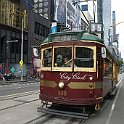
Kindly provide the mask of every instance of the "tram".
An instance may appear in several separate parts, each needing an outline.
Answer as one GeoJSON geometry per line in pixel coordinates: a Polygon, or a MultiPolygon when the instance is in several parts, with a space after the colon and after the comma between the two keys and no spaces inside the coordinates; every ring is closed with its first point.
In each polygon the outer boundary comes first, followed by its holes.
{"type": "Polygon", "coordinates": [[[56,113],[59,111],[53,111],[53,108],[60,106],[76,108],[79,107],[84,111],[86,107],[92,107],[96,110],[100,109],[100,106],[103,102],[106,95],[115,93],[116,85],[118,82],[118,65],[116,60],[105,46],[104,41],[97,36],[97,35],[82,31],[67,31],[61,32],[52,33],[46,38],[41,46],[41,63],[40,86],[40,92],[39,97],[42,102],[42,110],[48,111],[52,113],[56,113]],[[45,106],[47,107],[51,102],[51,106],[46,110],[45,106]]]}

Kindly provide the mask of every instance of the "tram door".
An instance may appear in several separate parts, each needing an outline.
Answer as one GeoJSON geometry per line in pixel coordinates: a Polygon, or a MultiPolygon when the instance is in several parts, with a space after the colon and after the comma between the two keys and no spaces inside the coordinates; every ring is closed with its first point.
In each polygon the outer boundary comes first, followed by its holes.
{"type": "Polygon", "coordinates": [[[96,71],[97,75],[95,76],[97,76],[97,80],[100,82],[102,78],[102,64],[103,66],[102,61],[103,58],[101,56],[101,48],[97,48],[96,62],[96,66],[97,64],[96,69],[97,67],[96,71]]]}
{"type": "Polygon", "coordinates": [[[96,55],[96,83],[98,86],[99,90],[97,90],[98,95],[99,94],[103,94],[103,89],[102,91],[103,84],[102,80],[103,70],[103,65],[102,67],[103,63],[103,58],[101,56],[101,48],[97,48],[96,55]]]}

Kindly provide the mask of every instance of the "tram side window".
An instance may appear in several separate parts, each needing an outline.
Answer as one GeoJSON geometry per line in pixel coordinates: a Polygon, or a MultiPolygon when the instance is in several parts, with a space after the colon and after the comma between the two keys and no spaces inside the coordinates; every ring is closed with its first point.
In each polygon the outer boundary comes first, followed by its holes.
{"type": "Polygon", "coordinates": [[[103,75],[106,76],[110,76],[112,73],[112,63],[109,59],[105,59],[104,62],[103,69],[104,67],[103,71],[103,75]]]}
{"type": "Polygon", "coordinates": [[[50,47],[49,49],[45,49],[43,52],[43,67],[51,67],[52,61],[52,49],[50,47]]]}
{"type": "Polygon", "coordinates": [[[94,64],[93,55],[93,50],[90,48],[80,47],[76,47],[76,53],[75,60],[75,64],[79,67],[92,68],[94,64]]]}
{"type": "Polygon", "coordinates": [[[54,48],[54,67],[70,67],[70,64],[72,64],[72,47],[56,47],[58,48],[54,48]]]}

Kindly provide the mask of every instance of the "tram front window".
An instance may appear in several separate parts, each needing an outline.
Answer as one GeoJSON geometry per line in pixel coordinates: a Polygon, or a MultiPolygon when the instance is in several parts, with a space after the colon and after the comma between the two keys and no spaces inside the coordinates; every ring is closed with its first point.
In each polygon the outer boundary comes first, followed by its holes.
{"type": "Polygon", "coordinates": [[[54,48],[54,67],[71,67],[72,61],[72,47],[56,47],[58,48],[54,48]]]}
{"type": "Polygon", "coordinates": [[[93,55],[93,50],[91,48],[83,47],[76,47],[75,63],[78,67],[91,68],[92,68],[94,64],[93,55]]]}

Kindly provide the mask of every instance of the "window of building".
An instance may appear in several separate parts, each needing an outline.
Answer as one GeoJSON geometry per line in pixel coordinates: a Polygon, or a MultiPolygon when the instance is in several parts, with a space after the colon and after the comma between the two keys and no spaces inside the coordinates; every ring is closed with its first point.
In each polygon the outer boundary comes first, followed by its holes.
{"type": "Polygon", "coordinates": [[[42,7],[43,3],[39,3],[39,7],[42,7]]]}
{"type": "Polygon", "coordinates": [[[43,11],[43,9],[39,9],[39,13],[42,13],[43,11]]]}
{"type": "Polygon", "coordinates": [[[12,2],[9,0],[0,0],[0,23],[11,26],[21,29],[21,23],[22,15],[23,13],[24,21],[24,29],[27,30],[27,12],[26,14],[25,10],[22,10],[19,5],[20,4],[12,2]]]}
{"type": "Polygon", "coordinates": [[[34,0],[34,3],[37,3],[38,1],[39,0],[34,0]]]}
{"type": "Polygon", "coordinates": [[[49,33],[49,28],[39,23],[35,22],[35,34],[45,37],[47,37],[49,33]]]}

